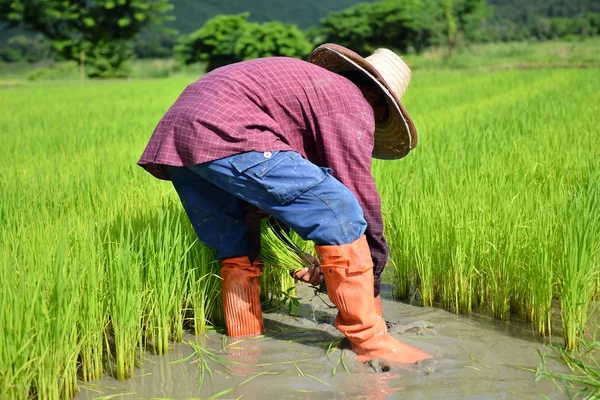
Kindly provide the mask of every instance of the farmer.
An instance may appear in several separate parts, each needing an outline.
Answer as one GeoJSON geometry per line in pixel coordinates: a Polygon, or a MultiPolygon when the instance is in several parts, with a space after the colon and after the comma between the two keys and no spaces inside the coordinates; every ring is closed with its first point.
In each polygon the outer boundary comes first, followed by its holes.
{"type": "Polygon", "coordinates": [[[380,49],[366,59],[339,45],[326,44],[316,48],[306,61],[282,57],[262,58],[229,65],[213,71],[188,86],[159,122],[139,162],[141,166],[158,178],[172,181],[200,241],[214,249],[221,264],[222,292],[227,334],[236,337],[260,334],[263,330],[259,278],[262,268],[249,222],[256,210],[268,213],[295,231],[304,239],[313,241],[320,261],[294,275],[297,279],[318,285],[324,277],[330,299],[339,308],[335,325],[349,340],[360,362],[376,358],[399,363],[413,363],[431,356],[388,335],[379,294],[381,277],[388,253],[383,227],[380,199],[371,172],[372,158],[399,159],[416,146],[417,136],[414,124],[400,101],[410,81],[411,73],[406,64],[390,50],[380,49]]]}

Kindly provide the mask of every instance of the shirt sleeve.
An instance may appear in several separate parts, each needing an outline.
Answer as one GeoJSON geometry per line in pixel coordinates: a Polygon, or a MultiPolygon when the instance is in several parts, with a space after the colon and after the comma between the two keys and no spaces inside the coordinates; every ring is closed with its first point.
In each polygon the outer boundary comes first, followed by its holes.
{"type": "Polygon", "coordinates": [[[388,257],[388,248],[384,233],[383,219],[381,209],[381,200],[371,173],[372,159],[372,152],[374,144],[374,122],[373,115],[365,112],[356,112],[352,113],[340,113],[318,118],[320,147],[322,152],[321,157],[325,167],[333,169],[333,176],[343,184],[354,194],[363,210],[367,226],[366,235],[374,265],[375,285],[375,296],[379,295],[380,289],[381,276],[388,257]]]}

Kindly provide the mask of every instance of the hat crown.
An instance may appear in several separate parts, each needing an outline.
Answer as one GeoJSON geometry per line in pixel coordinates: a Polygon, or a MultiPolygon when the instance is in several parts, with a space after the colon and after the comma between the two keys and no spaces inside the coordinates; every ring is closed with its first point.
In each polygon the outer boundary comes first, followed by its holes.
{"type": "Polygon", "coordinates": [[[402,98],[408,88],[412,75],[411,71],[407,64],[397,55],[392,50],[381,48],[376,50],[373,54],[364,59],[375,68],[380,74],[387,84],[390,90],[400,99],[402,98]]]}

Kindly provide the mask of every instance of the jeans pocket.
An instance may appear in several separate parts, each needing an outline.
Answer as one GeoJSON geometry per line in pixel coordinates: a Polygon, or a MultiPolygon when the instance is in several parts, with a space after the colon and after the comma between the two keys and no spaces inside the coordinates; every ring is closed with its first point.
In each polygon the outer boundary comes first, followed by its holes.
{"type": "Polygon", "coordinates": [[[256,152],[244,153],[238,156],[232,157],[231,162],[237,171],[247,176],[260,185],[276,199],[278,203],[284,205],[293,201],[298,197],[321,182],[327,177],[328,169],[318,167],[302,157],[299,153],[291,151],[271,152],[268,157],[263,153],[256,152]]]}

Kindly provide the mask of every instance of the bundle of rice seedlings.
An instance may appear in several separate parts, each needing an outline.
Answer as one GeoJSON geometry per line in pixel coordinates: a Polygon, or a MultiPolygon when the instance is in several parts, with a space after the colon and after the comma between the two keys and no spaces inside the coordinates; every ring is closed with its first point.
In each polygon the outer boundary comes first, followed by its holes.
{"type": "Polygon", "coordinates": [[[312,264],[297,243],[300,239],[297,235],[294,239],[294,231],[288,233],[275,218],[269,217],[261,220],[261,249],[258,257],[262,260],[264,265],[263,272],[261,276],[261,300],[270,303],[281,305],[294,293],[295,282],[291,275],[292,272],[298,271],[312,264]]]}
{"type": "Polygon", "coordinates": [[[276,219],[272,217],[261,219],[261,248],[259,257],[265,265],[284,269],[291,272],[298,271],[312,264],[301,248],[294,241],[291,237],[276,219]]]}

